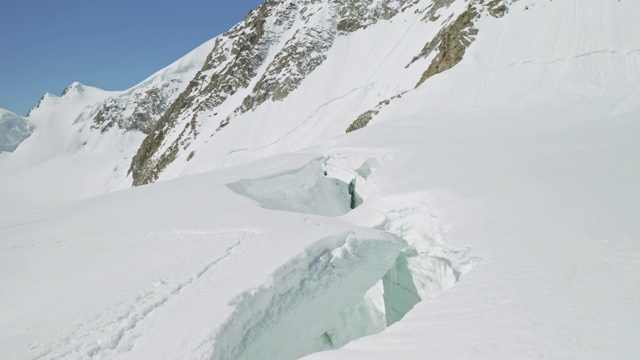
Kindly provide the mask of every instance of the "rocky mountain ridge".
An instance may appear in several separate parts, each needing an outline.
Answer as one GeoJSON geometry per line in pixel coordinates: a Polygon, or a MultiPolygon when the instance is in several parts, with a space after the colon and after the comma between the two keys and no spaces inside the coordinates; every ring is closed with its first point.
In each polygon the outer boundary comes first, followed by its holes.
{"type": "Polygon", "coordinates": [[[336,38],[369,27],[381,21],[391,21],[397,14],[409,11],[423,15],[422,22],[436,22],[446,13],[447,17],[441,23],[442,29],[407,66],[434,53],[438,54],[420,79],[416,79],[417,87],[428,78],[456,65],[479,31],[473,27],[473,20],[486,13],[498,18],[506,14],[508,1],[458,1],[464,11],[446,12],[455,1],[386,0],[366,1],[335,1],[305,0],[301,1],[268,1],[248,15],[244,21],[216,39],[216,44],[203,68],[176,101],[158,122],[153,131],[144,141],[129,169],[134,185],[141,185],[157,180],[161,172],[183,152],[188,152],[191,159],[196,149],[191,148],[192,141],[200,135],[199,130],[203,122],[219,122],[214,134],[220,131],[238,116],[254,110],[266,101],[281,101],[298,88],[304,79],[323,63],[336,38]]]}
{"type": "MultiPolygon", "coordinates": [[[[136,149],[126,173],[134,186],[155,182],[179,158],[178,168],[184,168],[210,140],[214,143],[228,125],[254,115],[266,103],[286,103],[299,87],[329,59],[341,56],[336,43],[355,41],[375,27],[397,21],[406,24],[402,40],[413,37],[424,44],[419,52],[404,55],[403,66],[388,66],[385,72],[402,74],[404,84],[396,84],[392,77],[380,82],[375,79],[391,54],[387,55],[368,77],[346,89],[348,95],[373,87],[386,93],[370,105],[354,105],[338,119],[320,119],[317,112],[333,108],[332,103],[339,99],[329,97],[305,111],[299,111],[291,121],[301,123],[312,121],[334,122],[345,131],[350,132],[365,126],[390,103],[421,85],[429,78],[453,67],[462,60],[466,50],[480,33],[474,22],[483,17],[500,18],[507,13],[512,0],[373,0],[366,1],[306,0],[269,0],[247,15],[245,19],[225,33],[207,42],[182,58],[129,90],[111,93],[76,114],[73,123],[83,129],[83,137],[98,138],[113,130],[119,132],[139,132],[147,136],[136,149]],[[416,36],[421,28],[438,30],[435,36],[416,36]]],[[[29,115],[49,101],[54,95],[46,94],[29,115]]],[[[74,83],[62,93],[67,97],[70,90],[83,85],[74,83]]],[[[373,43],[370,52],[377,51],[373,43]]],[[[396,44],[389,50],[395,52],[396,44]]]]}

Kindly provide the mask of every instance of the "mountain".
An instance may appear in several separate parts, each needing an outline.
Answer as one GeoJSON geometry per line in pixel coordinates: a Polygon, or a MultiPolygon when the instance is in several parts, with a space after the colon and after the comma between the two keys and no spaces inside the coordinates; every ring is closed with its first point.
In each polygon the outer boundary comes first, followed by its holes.
{"type": "Polygon", "coordinates": [[[26,119],[4,109],[0,109],[0,152],[10,152],[15,150],[22,141],[31,135],[32,127],[26,119]]]}
{"type": "Polygon", "coordinates": [[[314,143],[293,140],[308,131],[316,132],[318,138],[341,133],[357,118],[385,106],[390,100],[411,90],[434,74],[445,70],[458,63],[476,33],[473,22],[482,15],[499,18],[507,11],[503,2],[474,3],[451,6],[452,2],[421,3],[414,0],[368,1],[268,1],[249,15],[247,19],[216,39],[216,45],[206,64],[191,85],[158,123],[153,134],[146,138],[133,160],[130,170],[134,185],[146,184],[159,179],[176,177],[184,171],[187,158],[210,163],[216,157],[227,163],[235,158],[253,159],[280,151],[274,148],[299,149],[314,143]],[[287,109],[286,123],[279,124],[280,131],[267,138],[254,138],[252,132],[262,137],[268,130],[252,124],[240,143],[237,135],[224,135],[235,130],[224,130],[231,122],[248,123],[271,112],[270,108],[287,109]],[[368,30],[369,37],[356,32],[381,22],[392,24],[396,16],[412,12],[424,15],[399,31],[391,31],[384,40],[371,37],[376,30],[368,30]],[[300,97],[312,87],[316,88],[312,97],[304,96],[305,107],[300,107],[300,97]],[[210,148],[227,141],[219,137],[235,139],[222,149],[210,148]],[[425,30],[435,25],[442,29],[434,36],[425,30]],[[331,119],[317,119],[325,112],[334,113],[331,119]],[[206,159],[198,160],[200,148],[205,148],[206,159]],[[326,78],[341,78],[340,84],[329,83],[326,78]],[[439,57],[427,59],[440,46],[439,57]],[[344,102],[349,102],[349,108],[344,110],[344,102]],[[224,155],[234,152],[233,158],[224,155]],[[321,128],[311,129],[320,123],[321,128]]]}
{"type": "Polygon", "coordinates": [[[639,336],[640,254],[640,172],[636,154],[640,154],[640,3],[631,1],[549,0],[267,0],[238,24],[128,91],[108,92],[74,82],[60,97],[47,93],[26,119],[34,131],[13,152],[0,155],[0,292],[0,337],[0,356],[10,359],[88,358],[327,359],[511,359],[515,358],[632,359],[639,336]]]}
{"type": "Polygon", "coordinates": [[[0,214],[7,216],[15,213],[18,208],[33,209],[57,205],[107,192],[130,187],[131,181],[126,178],[126,170],[130,166],[131,160],[149,128],[158,118],[160,113],[187,87],[190,80],[202,66],[214,43],[209,41],[167,67],[157,72],[139,84],[125,91],[106,91],[75,82],[65,89],[60,96],[47,93],[29,113],[27,119],[34,127],[33,135],[19,146],[13,154],[0,161],[0,186],[12,189],[5,196],[5,201],[15,205],[0,210],[0,214]],[[46,179],[55,192],[51,192],[49,187],[40,186],[42,179],[46,179]]]}

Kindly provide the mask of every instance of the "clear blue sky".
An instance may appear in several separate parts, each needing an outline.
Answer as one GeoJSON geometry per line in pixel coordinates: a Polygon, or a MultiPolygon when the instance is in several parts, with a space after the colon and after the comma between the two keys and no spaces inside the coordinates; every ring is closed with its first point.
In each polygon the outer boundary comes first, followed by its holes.
{"type": "Polygon", "coordinates": [[[156,71],[168,65],[199,45],[225,31],[244,18],[249,11],[265,0],[0,0],[0,107],[25,116],[45,92],[60,94],[64,88],[74,81],[108,90],[121,90],[131,87],[156,71]]]}

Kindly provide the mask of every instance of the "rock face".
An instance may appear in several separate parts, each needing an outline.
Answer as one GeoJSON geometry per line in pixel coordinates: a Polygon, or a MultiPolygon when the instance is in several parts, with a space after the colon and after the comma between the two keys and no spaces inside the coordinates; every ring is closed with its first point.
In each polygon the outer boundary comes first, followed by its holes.
{"type": "Polygon", "coordinates": [[[346,132],[348,133],[362,128],[368,125],[368,123],[372,120],[374,115],[376,115],[380,112],[376,110],[369,110],[359,116],[358,117],[347,129],[346,132]]]}
{"type": "Polygon", "coordinates": [[[153,131],[145,140],[133,160],[129,171],[132,175],[134,185],[141,185],[154,181],[167,164],[174,160],[180,146],[184,146],[191,138],[197,136],[196,119],[198,112],[215,109],[240,89],[247,87],[267,58],[270,49],[293,25],[297,11],[297,5],[293,2],[282,4],[277,1],[268,1],[249,14],[246,19],[221,36],[216,39],[214,49],[209,55],[203,67],[162,117],[153,131]],[[168,144],[164,144],[167,133],[179,129],[179,136],[168,144]],[[159,154],[161,145],[166,145],[164,150],[159,154]]]}
{"type": "Polygon", "coordinates": [[[21,142],[30,136],[33,131],[33,127],[26,119],[4,109],[0,109],[0,152],[12,152],[18,147],[21,142]]]}
{"type": "Polygon", "coordinates": [[[346,1],[332,0],[332,3],[338,6],[338,12],[339,20],[337,23],[337,30],[343,34],[366,28],[371,25],[375,24],[381,20],[388,20],[409,8],[419,3],[419,0],[369,0],[365,1],[351,0],[346,1]]]}
{"type": "MultiPolygon", "coordinates": [[[[201,68],[214,45],[214,41],[210,41],[197,48],[174,63],[152,75],[141,83],[127,90],[115,93],[105,100],[87,108],[76,118],[75,123],[91,123],[91,129],[104,133],[115,127],[125,131],[138,131],[148,135],[159,120],[167,111],[201,68]]],[[[63,92],[62,97],[74,87],[75,83],[63,92]]]]}
{"type": "Polygon", "coordinates": [[[127,96],[114,97],[110,98],[100,107],[98,111],[93,117],[93,123],[92,128],[97,129],[104,133],[115,125],[122,129],[129,131],[136,130],[148,134],[162,115],[167,109],[170,103],[177,97],[179,91],[181,81],[177,79],[172,79],[167,82],[159,86],[141,90],[127,96]]]}
{"type": "Polygon", "coordinates": [[[417,84],[419,86],[432,76],[450,69],[456,65],[462,60],[466,50],[475,39],[479,31],[473,25],[473,20],[479,16],[478,10],[474,6],[470,6],[467,10],[460,14],[455,21],[441,30],[438,34],[435,39],[427,43],[417,58],[421,57],[426,58],[437,48],[438,52],[429,67],[423,74],[417,84]]]}
{"type": "Polygon", "coordinates": [[[324,10],[320,9],[309,14],[305,11],[301,15],[306,23],[316,22],[314,27],[304,27],[296,31],[274,58],[253,88],[252,94],[245,98],[242,105],[238,110],[244,112],[254,109],[268,99],[276,101],[286,98],[289,93],[297,88],[303,79],[323,62],[326,58],[326,52],[331,45],[336,35],[334,18],[333,14],[318,14],[324,10]]]}
{"type": "Polygon", "coordinates": [[[390,104],[391,101],[396,98],[401,97],[401,93],[388,100],[384,100],[379,103],[373,110],[369,110],[362,114],[347,128],[346,133],[348,133],[362,128],[368,125],[368,124],[373,118],[376,115],[385,107],[390,104]]]}

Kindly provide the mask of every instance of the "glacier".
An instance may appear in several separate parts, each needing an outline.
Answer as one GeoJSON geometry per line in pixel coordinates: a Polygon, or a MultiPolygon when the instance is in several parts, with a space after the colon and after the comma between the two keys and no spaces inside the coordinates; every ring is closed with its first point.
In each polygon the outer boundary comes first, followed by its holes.
{"type": "Polygon", "coordinates": [[[269,1],[249,14],[246,20],[129,90],[109,92],[74,82],[61,96],[47,94],[25,119],[34,131],[11,152],[0,152],[0,357],[8,359],[421,359],[428,357],[443,359],[635,359],[640,317],[640,227],[636,219],[640,216],[640,126],[640,3],[632,1],[574,0],[554,1],[376,0],[368,2],[315,0],[269,1]]]}

